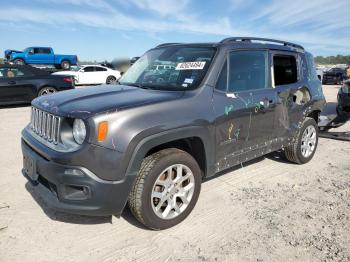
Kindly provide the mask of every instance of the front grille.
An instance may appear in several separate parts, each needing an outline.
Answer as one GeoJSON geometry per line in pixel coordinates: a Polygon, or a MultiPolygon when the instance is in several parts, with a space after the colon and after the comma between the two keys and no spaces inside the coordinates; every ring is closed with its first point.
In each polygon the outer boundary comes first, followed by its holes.
{"type": "Polygon", "coordinates": [[[49,142],[57,145],[59,142],[60,127],[61,123],[61,118],[59,117],[38,109],[34,107],[32,107],[31,112],[31,119],[30,126],[33,131],[34,132],[41,137],[49,142]]]}

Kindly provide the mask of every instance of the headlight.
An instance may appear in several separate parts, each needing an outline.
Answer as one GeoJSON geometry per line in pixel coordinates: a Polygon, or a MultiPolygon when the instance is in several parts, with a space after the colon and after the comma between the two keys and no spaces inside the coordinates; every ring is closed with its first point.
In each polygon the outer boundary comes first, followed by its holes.
{"type": "Polygon", "coordinates": [[[86,129],[84,121],[80,119],[75,119],[73,125],[73,136],[76,142],[81,145],[84,141],[86,136],[86,129]]]}

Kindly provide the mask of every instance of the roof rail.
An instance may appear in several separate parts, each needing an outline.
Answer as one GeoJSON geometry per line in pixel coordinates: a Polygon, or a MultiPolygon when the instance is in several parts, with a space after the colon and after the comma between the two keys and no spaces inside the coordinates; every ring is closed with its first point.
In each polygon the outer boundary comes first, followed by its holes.
{"type": "Polygon", "coordinates": [[[251,37],[228,37],[230,38],[226,38],[219,42],[221,43],[240,42],[250,42],[254,41],[267,42],[283,44],[285,46],[287,46],[297,48],[304,50],[304,48],[300,45],[289,42],[278,40],[265,38],[251,37]]]}
{"type": "Polygon", "coordinates": [[[158,44],[160,45],[156,46],[156,48],[169,45],[174,45],[179,44],[181,43],[164,43],[162,44],[158,44]]]}

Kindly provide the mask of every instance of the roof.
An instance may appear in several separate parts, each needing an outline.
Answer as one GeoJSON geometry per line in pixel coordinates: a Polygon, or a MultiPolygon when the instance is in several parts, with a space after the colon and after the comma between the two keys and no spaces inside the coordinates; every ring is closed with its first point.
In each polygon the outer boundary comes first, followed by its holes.
{"type": "Polygon", "coordinates": [[[185,45],[205,47],[231,46],[234,46],[238,48],[260,48],[263,46],[268,49],[276,49],[294,51],[305,52],[303,46],[291,42],[273,39],[266,38],[250,37],[231,37],[221,40],[223,41],[212,43],[166,43],[158,45],[156,48],[170,46],[181,46],[185,45]]]}

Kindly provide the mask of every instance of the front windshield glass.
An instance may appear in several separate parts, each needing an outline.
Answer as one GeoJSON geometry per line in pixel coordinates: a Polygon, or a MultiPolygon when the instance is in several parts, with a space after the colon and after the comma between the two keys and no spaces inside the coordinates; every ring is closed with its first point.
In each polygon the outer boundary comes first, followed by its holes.
{"type": "Polygon", "coordinates": [[[73,71],[80,71],[78,70],[82,69],[82,67],[76,66],[77,67],[70,69],[73,71]]]}
{"type": "Polygon", "coordinates": [[[205,76],[216,51],[215,48],[199,47],[184,47],[174,46],[154,49],[149,51],[136,61],[122,77],[119,81],[119,84],[137,86],[143,88],[149,88],[165,90],[187,90],[197,88],[205,76]]]}

